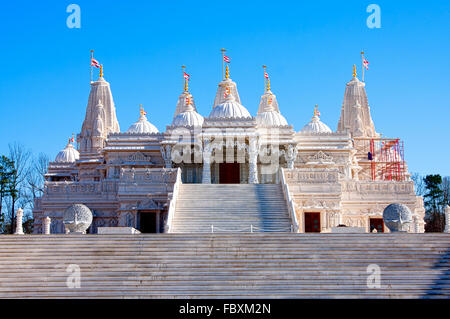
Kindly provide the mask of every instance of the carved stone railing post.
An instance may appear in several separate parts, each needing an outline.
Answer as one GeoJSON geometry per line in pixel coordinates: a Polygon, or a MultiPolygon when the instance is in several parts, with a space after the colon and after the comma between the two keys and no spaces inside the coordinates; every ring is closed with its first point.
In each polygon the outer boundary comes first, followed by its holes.
{"type": "Polygon", "coordinates": [[[50,228],[51,222],[51,218],[47,216],[43,220],[43,234],[48,235],[50,234],[50,228]]]}
{"type": "Polygon", "coordinates": [[[445,209],[445,224],[446,222],[444,232],[446,233],[450,233],[450,206],[447,205],[445,209]]]}
{"type": "Polygon", "coordinates": [[[203,163],[202,182],[204,184],[211,184],[211,167],[210,169],[211,161],[211,146],[210,148],[209,140],[205,140],[205,144],[203,152],[203,163]]]}
{"type": "Polygon", "coordinates": [[[297,154],[297,150],[295,146],[291,145],[289,145],[286,153],[285,153],[287,164],[287,168],[290,169],[294,169],[294,165],[297,154]]]}
{"type": "Polygon", "coordinates": [[[16,229],[15,234],[21,235],[24,234],[23,229],[23,210],[24,209],[21,208],[17,209],[16,220],[16,229]]]}
{"type": "Polygon", "coordinates": [[[257,142],[256,139],[251,139],[249,142],[249,184],[257,184],[258,182],[257,162],[258,154],[257,142]]]}

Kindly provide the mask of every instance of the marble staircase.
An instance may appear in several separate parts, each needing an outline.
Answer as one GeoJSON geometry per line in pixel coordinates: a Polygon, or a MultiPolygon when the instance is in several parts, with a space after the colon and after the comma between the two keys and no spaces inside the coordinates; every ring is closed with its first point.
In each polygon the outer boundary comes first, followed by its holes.
{"type": "Polygon", "coordinates": [[[450,234],[310,234],[276,233],[232,234],[209,234],[88,235],[12,235],[0,236],[0,298],[446,298],[450,298],[450,234]],[[368,276],[372,275],[373,265],[378,265],[380,272],[380,285],[372,288],[367,287],[368,276]],[[79,267],[79,289],[75,284],[73,271],[79,267]]]}
{"type": "Polygon", "coordinates": [[[171,232],[178,233],[245,232],[291,232],[291,222],[281,186],[277,184],[181,184],[172,224],[171,232]]]}

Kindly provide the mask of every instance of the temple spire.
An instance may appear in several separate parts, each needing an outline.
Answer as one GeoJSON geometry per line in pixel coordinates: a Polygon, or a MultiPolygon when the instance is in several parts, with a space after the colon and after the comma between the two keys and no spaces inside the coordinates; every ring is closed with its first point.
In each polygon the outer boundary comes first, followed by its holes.
{"type": "Polygon", "coordinates": [[[263,67],[265,80],[266,87],[266,91],[270,91],[270,80],[267,72],[266,69],[267,66],[265,65],[261,66],[263,67]]]}

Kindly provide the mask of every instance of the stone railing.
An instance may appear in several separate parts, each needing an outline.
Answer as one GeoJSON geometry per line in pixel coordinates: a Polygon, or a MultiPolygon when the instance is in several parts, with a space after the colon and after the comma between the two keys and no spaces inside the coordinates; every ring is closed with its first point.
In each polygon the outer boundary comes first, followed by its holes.
{"type": "Polygon", "coordinates": [[[165,232],[170,234],[172,226],[172,221],[174,217],[175,214],[176,204],[179,192],[180,187],[182,183],[181,173],[181,169],[177,167],[176,172],[176,181],[173,187],[172,197],[171,197],[169,205],[167,219],[165,227],[165,232]]]}
{"type": "Polygon", "coordinates": [[[297,233],[298,231],[299,233],[299,226],[295,211],[295,207],[293,198],[292,198],[289,190],[289,186],[286,181],[285,173],[285,169],[284,168],[280,168],[281,183],[284,197],[286,201],[289,213],[293,227],[293,232],[297,233]]]}

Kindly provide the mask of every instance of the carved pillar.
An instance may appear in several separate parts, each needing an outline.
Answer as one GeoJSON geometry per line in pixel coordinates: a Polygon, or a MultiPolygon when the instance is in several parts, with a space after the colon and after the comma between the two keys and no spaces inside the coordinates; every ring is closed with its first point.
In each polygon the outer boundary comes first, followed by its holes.
{"type": "Polygon", "coordinates": [[[202,180],[202,184],[211,184],[211,148],[209,142],[206,138],[203,153],[203,167],[202,180]]]}
{"type": "Polygon", "coordinates": [[[444,232],[446,233],[450,233],[450,207],[447,205],[445,209],[445,227],[444,232]]]}
{"type": "Polygon", "coordinates": [[[258,182],[257,159],[258,157],[258,152],[257,143],[256,139],[252,138],[249,142],[249,184],[257,184],[258,182]]]}
{"type": "Polygon", "coordinates": [[[171,145],[164,145],[160,147],[161,151],[161,152],[165,165],[166,168],[172,168],[171,147],[172,149],[171,145]]]}
{"type": "Polygon", "coordinates": [[[43,234],[48,235],[50,234],[51,218],[47,216],[43,220],[43,234]]]}
{"type": "Polygon", "coordinates": [[[24,234],[23,229],[23,210],[22,208],[18,208],[17,210],[16,219],[16,229],[15,234],[19,234],[20,235],[24,234]]]}

